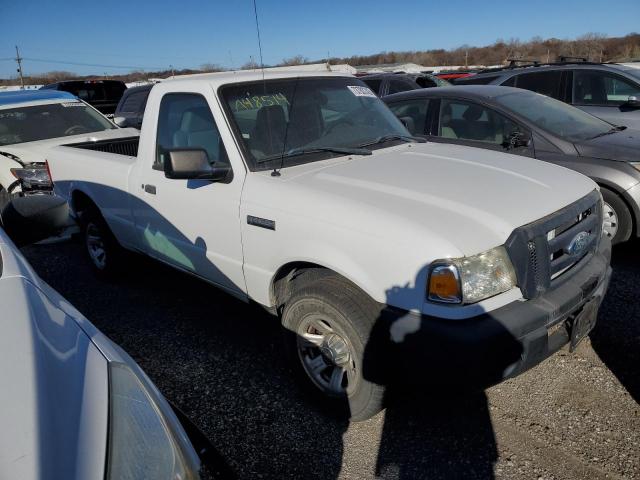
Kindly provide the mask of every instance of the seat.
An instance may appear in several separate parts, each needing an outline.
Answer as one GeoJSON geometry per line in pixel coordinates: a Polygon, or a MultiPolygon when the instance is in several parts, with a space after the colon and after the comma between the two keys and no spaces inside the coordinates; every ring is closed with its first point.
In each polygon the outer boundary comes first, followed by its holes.
{"type": "Polygon", "coordinates": [[[250,145],[254,155],[269,156],[283,152],[285,130],[286,132],[286,121],[283,107],[279,105],[273,105],[271,106],[264,106],[259,109],[257,113],[255,125],[250,137],[250,145]]]}
{"type": "Polygon", "coordinates": [[[440,136],[444,138],[448,138],[457,139],[458,137],[455,131],[451,125],[452,119],[452,109],[450,104],[446,103],[441,115],[440,126],[440,136]]]}
{"type": "Polygon", "coordinates": [[[174,147],[200,147],[206,150],[210,162],[220,161],[220,136],[215,126],[215,123],[210,111],[207,107],[199,107],[186,111],[182,116],[180,127],[174,134],[172,143],[174,147]]]}
{"type": "Polygon", "coordinates": [[[287,148],[294,148],[303,147],[316,141],[321,137],[324,130],[324,123],[318,103],[297,103],[291,109],[289,131],[287,134],[287,148]]]}

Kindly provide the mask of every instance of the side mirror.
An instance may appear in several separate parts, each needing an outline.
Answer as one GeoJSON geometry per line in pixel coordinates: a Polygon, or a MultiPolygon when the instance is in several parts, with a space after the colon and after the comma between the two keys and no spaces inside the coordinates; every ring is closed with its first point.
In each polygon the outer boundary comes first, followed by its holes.
{"type": "Polygon", "coordinates": [[[204,149],[196,148],[185,148],[166,151],[164,155],[164,169],[165,177],[171,179],[200,179],[214,181],[223,181],[228,179],[232,171],[230,166],[226,165],[222,166],[218,166],[212,165],[209,161],[207,153],[204,149]]]}
{"type": "Polygon", "coordinates": [[[113,122],[117,125],[122,128],[125,128],[129,126],[128,124],[128,120],[126,117],[118,116],[119,117],[114,117],[113,122]]]}
{"type": "Polygon", "coordinates": [[[631,95],[633,96],[629,96],[627,101],[623,106],[627,107],[636,108],[640,108],[640,100],[637,96],[631,95]]]}
{"type": "Polygon", "coordinates": [[[69,211],[67,203],[63,198],[53,195],[41,194],[15,198],[4,208],[1,214],[2,225],[7,234],[18,247],[29,245],[57,234],[69,225],[69,211]]]}
{"type": "Polygon", "coordinates": [[[529,147],[531,143],[531,138],[529,134],[524,132],[518,131],[512,131],[503,144],[504,147],[509,150],[517,148],[525,147],[529,147]]]}

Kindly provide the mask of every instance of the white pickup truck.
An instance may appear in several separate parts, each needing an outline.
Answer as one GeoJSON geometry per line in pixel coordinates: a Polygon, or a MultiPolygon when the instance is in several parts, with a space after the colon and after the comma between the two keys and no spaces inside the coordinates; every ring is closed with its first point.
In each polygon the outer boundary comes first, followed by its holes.
{"type": "Polygon", "coordinates": [[[471,148],[417,141],[361,80],[341,74],[233,72],[186,77],[157,84],[150,93],[140,137],[127,140],[137,156],[117,154],[126,140],[77,143],[54,148],[47,157],[56,192],[67,198],[82,226],[87,251],[97,272],[114,274],[125,249],[143,253],[200,278],[240,298],[263,305],[281,319],[287,348],[300,376],[325,401],[348,410],[353,421],[368,418],[383,408],[385,387],[401,378],[482,388],[524,371],[567,344],[572,347],[592,329],[610,274],[610,242],[602,236],[602,199],[595,183],[574,171],[522,157],[471,148]]]}

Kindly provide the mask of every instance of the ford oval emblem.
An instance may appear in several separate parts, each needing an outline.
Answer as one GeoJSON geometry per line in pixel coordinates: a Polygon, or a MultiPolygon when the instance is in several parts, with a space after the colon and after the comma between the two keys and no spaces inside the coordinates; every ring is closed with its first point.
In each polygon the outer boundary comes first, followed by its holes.
{"type": "Polygon", "coordinates": [[[567,253],[572,256],[579,256],[584,253],[588,246],[590,242],[590,233],[583,231],[579,233],[572,239],[567,248],[567,253]]]}

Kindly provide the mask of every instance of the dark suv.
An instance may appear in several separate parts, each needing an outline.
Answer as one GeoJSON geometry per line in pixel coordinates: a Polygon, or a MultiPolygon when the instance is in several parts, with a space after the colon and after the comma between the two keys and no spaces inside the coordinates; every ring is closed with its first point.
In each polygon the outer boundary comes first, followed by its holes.
{"type": "Polygon", "coordinates": [[[379,74],[370,74],[359,78],[375,93],[380,97],[411,90],[434,87],[450,86],[451,84],[445,80],[429,74],[417,73],[413,74],[409,73],[383,73],[379,74]]]}
{"type": "Polygon", "coordinates": [[[63,81],[45,85],[40,89],[49,89],[69,92],[92,106],[108,117],[112,118],[119,101],[127,88],[124,82],[115,80],[74,80],[72,81],[63,81]]]}
{"type": "Polygon", "coordinates": [[[490,84],[522,88],[546,95],[572,105],[614,124],[627,126],[640,131],[640,64],[636,67],[627,65],[594,63],[583,61],[573,62],[565,61],[553,64],[543,64],[536,62],[526,65],[513,64],[505,68],[484,70],[475,75],[454,80],[454,85],[490,84]]]}

